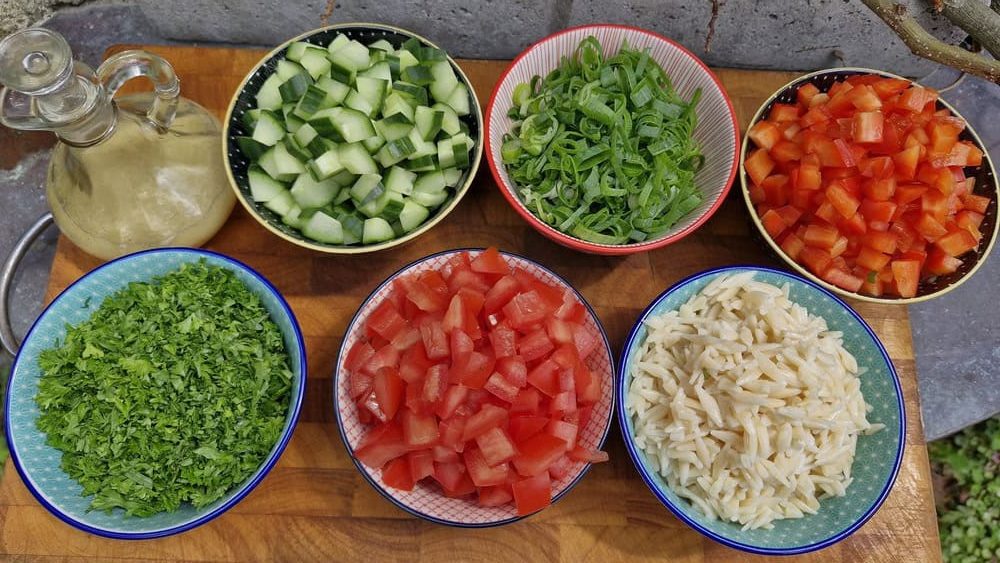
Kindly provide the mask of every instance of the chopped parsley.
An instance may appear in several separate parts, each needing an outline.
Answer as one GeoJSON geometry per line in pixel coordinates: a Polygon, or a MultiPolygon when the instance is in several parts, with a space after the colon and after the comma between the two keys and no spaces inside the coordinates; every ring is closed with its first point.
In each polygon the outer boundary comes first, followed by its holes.
{"type": "Polygon", "coordinates": [[[123,509],[130,515],[142,517],[178,509],[184,502],[200,508],[221,498],[255,472],[281,435],[288,409],[292,377],[282,335],[259,299],[229,270],[200,261],[147,282],[134,282],[102,302],[87,322],[68,327],[65,341],[39,355],[41,374],[36,402],[42,412],[36,426],[47,435],[47,443],[63,452],[61,466],[68,475],[83,486],[83,495],[93,495],[91,510],[123,509]]]}

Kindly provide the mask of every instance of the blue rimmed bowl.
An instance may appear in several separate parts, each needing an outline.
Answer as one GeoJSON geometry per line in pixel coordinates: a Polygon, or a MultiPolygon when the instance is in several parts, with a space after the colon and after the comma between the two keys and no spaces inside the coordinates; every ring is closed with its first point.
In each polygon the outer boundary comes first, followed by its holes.
{"type": "Polygon", "coordinates": [[[682,280],[658,296],[642,313],[627,337],[620,362],[616,393],[618,417],[627,449],[640,475],[655,496],[678,518],[702,534],[724,545],[747,552],[769,555],[788,555],[804,553],[824,548],[846,538],[872,517],[887,497],[899,471],[904,448],[905,414],[901,387],[890,358],[876,335],[863,319],[843,301],[819,285],[791,273],[755,266],[732,266],[705,271],[682,280]],[[709,519],[685,499],[676,494],[649,463],[644,452],[635,445],[633,423],[623,406],[631,383],[632,364],[646,337],[646,319],[678,308],[718,276],[754,270],[755,280],[778,286],[789,283],[791,300],[805,307],[810,313],[823,317],[831,330],[843,332],[843,346],[857,358],[859,367],[868,369],[861,376],[861,389],[865,400],[873,409],[868,414],[868,422],[885,424],[885,428],[875,434],[859,437],[852,470],[853,482],[847,489],[845,496],[822,500],[817,514],[797,519],[776,520],[773,529],[742,530],[739,524],[709,519]]]}
{"type": "Polygon", "coordinates": [[[190,530],[215,518],[234,506],[259,484],[275,464],[290,439],[299,414],[305,391],[306,363],[303,339],[294,315],[285,300],[268,280],[243,263],[210,251],[182,248],[166,248],[140,252],[119,258],[94,269],[64,290],[43,312],[30,329],[14,361],[6,397],[5,426],[12,460],[25,485],[42,505],[60,519],[78,529],[101,536],[118,539],[146,539],[167,536],[190,530]],[[282,333],[293,376],[289,407],[282,434],[258,469],[243,483],[212,504],[198,509],[186,503],[177,510],[142,518],[127,516],[120,508],[109,513],[88,510],[92,498],[81,496],[82,487],[60,469],[61,452],[46,444],[46,436],[35,427],[39,411],[34,401],[41,373],[38,366],[38,357],[41,352],[56,345],[66,336],[66,324],[75,325],[87,320],[107,297],[134,282],[146,281],[202,259],[208,264],[231,270],[261,301],[282,333]]]}
{"type": "MultiPolygon", "coordinates": [[[[526,517],[517,515],[512,503],[501,507],[481,507],[474,500],[445,497],[438,487],[425,482],[417,483],[412,491],[404,491],[384,485],[381,470],[368,467],[355,457],[353,453],[370,427],[360,421],[356,404],[350,398],[347,371],[344,365],[347,352],[364,334],[363,328],[368,317],[395,289],[393,281],[402,276],[434,269],[439,271],[456,254],[467,252],[474,258],[483,248],[449,250],[430,255],[405,266],[378,285],[363,303],[348,325],[337,360],[333,396],[333,405],[341,437],[356,467],[368,483],[387,500],[409,514],[437,524],[466,528],[484,528],[511,523],[526,517]]],[[[614,405],[614,363],[609,341],[597,315],[579,292],[560,276],[547,268],[523,256],[501,251],[501,255],[511,267],[521,269],[552,285],[570,290],[587,311],[585,326],[603,344],[588,358],[587,365],[601,381],[601,399],[594,405],[589,422],[579,432],[578,443],[582,447],[597,450],[602,448],[610,428],[614,405]]],[[[553,503],[568,493],[589,470],[590,463],[576,462],[562,479],[553,479],[553,503]]]]}

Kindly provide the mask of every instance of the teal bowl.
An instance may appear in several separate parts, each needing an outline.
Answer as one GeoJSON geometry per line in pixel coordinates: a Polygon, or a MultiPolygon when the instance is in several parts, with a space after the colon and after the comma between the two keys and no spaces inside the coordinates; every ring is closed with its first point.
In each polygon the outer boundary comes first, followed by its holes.
{"type": "Polygon", "coordinates": [[[190,530],[219,516],[243,499],[266,475],[275,464],[288,442],[298,418],[305,390],[306,362],[303,339],[293,313],[276,288],[256,271],[238,261],[210,251],[182,248],[164,248],[135,253],[104,264],[85,275],[62,292],[43,312],[30,329],[14,362],[6,395],[5,426],[12,461],[26,486],[39,502],[58,518],[76,528],[100,536],[118,539],[145,539],[168,536],[190,530]],[[39,412],[34,400],[40,377],[38,357],[43,350],[50,348],[65,337],[67,324],[75,325],[88,319],[105,298],[135,281],[146,281],[176,269],[185,263],[196,262],[203,259],[209,264],[231,270],[261,301],[283,335],[293,375],[289,409],[282,434],[258,469],[242,484],[214,503],[198,509],[186,503],[175,511],[142,518],[126,516],[123,510],[117,509],[109,513],[88,510],[92,498],[81,496],[82,487],[63,472],[60,466],[61,453],[46,444],[46,436],[35,427],[39,412]]]}
{"type": "Polygon", "coordinates": [[[627,450],[640,475],[655,496],[678,518],[705,536],[734,549],[764,555],[794,555],[822,549],[847,537],[869,520],[884,502],[898,474],[904,449],[905,417],[903,398],[897,374],[885,349],[873,331],[858,314],[839,298],[817,284],[791,273],[757,266],[732,266],[705,271],[682,280],[658,296],[642,313],[626,339],[620,364],[617,395],[617,412],[627,450]],[[739,524],[709,519],[687,501],[673,492],[666,482],[649,464],[644,453],[635,445],[633,422],[626,413],[625,404],[635,356],[646,336],[645,320],[649,317],[677,309],[714,279],[722,275],[741,273],[754,270],[756,280],[779,286],[789,283],[791,300],[803,306],[811,313],[823,317],[831,330],[843,332],[843,345],[867,371],[861,377],[861,390],[865,400],[874,409],[868,413],[868,422],[885,424],[885,428],[875,434],[859,437],[852,472],[854,479],[845,496],[821,500],[818,513],[797,519],[775,520],[773,529],[742,530],[739,524]]]}

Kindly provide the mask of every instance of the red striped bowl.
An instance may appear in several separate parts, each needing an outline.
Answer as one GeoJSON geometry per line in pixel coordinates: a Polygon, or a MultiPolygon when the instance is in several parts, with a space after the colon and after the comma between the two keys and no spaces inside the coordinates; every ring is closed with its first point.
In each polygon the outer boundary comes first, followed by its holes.
{"type": "Polygon", "coordinates": [[[607,255],[624,255],[663,247],[688,235],[707,220],[720,206],[735,178],[738,166],[739,128],[732,102],[719,80],[702,61],[678,43],[652,32],[629,26],[602,24],[571,28],[552,35],[534,44],[516,58],[495,87],[486,111],[486,156],[494,178],[503,195],[519,214],[540,233],[559,244],[584,252],[607,255]],[[500,153],[503,136],[512,129],[513,123],[507,114],[512,105],[512,92],[516,85],[530,80],[535,75],[545,76],[557,66],[562,57],[572,55],[581,41],[591,34],[598,40],[608,55],[616,54],[625,39],[632,48],[648,49],[652,58],[662,66],[671,79],[674,87],[683,98],[689,99],[699,87],[703,92],[696,110],[698,121],[694,134],[706,159],[704,167],[696,176],[696,182],[705,197],[700,207],[683,218],[668,232],[659,238],[634,244],[612,245],[592,243],[563,233],[541,221],[522,203],[502,161],[500,153]]]}

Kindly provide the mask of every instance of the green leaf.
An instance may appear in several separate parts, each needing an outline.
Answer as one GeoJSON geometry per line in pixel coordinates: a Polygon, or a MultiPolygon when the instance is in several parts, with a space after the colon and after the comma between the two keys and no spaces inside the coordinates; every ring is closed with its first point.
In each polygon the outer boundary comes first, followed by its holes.
{"type": "Polygon", "coordinates": [[[47,443],[62,452],[61,468],[83,487],[83,495],[92,495],[90,509],[108,511],[120,508],[130,515],[142,517],[177,509],[185,503],[198,507],[214,502],[247,479],[266,458],[284,427],[291,390],[291,372],[281,333],[258,298],[230,271],[201,262],[185,266],[147,283],[134,283],[104,300],[87,321],[68,328],[64,341],[38,356],[42,374],[35,400],[41,412],[36,425],[46,435],[47,443]]]}

